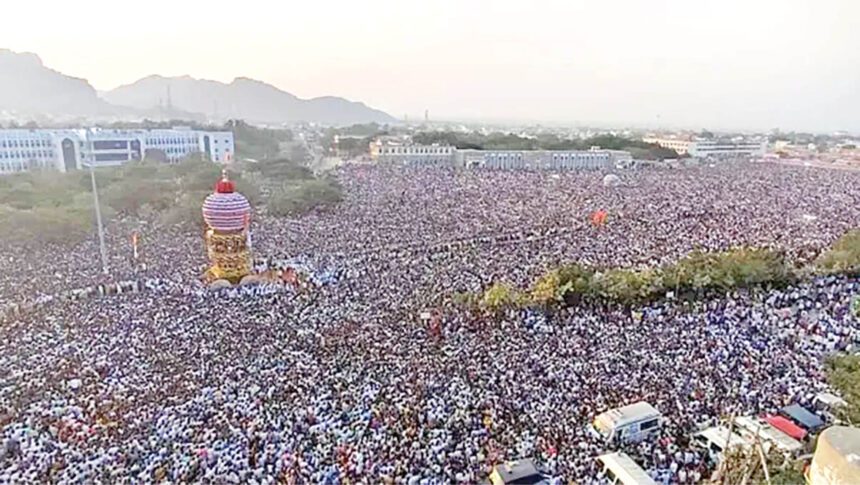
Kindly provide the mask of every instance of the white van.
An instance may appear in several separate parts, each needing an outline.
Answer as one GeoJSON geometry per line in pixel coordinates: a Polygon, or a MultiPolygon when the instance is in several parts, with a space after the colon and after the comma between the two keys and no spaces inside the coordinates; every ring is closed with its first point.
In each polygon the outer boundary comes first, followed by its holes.
{"type": "Polygon", "coordinates": [[[658,434],[663,424],[663,418],[660,412],[647,402],[641,401],[629,405],[609,410],[597,416],[594,420],[590,429],[594,434],[608,442],[615,441],[629,443],[639,442],[658,434]]]}
{"type": "Polygon", "coordinates": [[[614,485],[618,484],[625,485],[657,485],[655,481],[634,461],[629,456],[622,452],[616,452],[599,456],[598,459],[602,466],[602,471],[610,484],[614,485]]]}
{"type": "Polygon", "coordinates": [[[847,405],[844,399],[831,393],[823,392],[818,394],[817,394],[813,401],[813,407],[826,417],[828,422],[839,424],[841,411],[847,405]]]}
{"type": "Polygon", "coordinates": [[[694,445],[699,447],[707,452],[711,460],[715,463],[719,463],[722,459],[724,451],[729,448],[735,448],[748,449],[754,445],[754,441],[746,433],[736,429],[732,430],[730,435],[730,430],[723,426],[715,426],[696,433],[692,437],[692,441],[694,445]]]}

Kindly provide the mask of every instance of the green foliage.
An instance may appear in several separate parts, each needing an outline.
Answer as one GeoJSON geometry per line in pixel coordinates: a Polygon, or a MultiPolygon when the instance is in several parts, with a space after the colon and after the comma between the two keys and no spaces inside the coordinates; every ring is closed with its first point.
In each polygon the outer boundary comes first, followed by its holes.
{"type": "Polygon", "coordinates": [[[370,139],[366,138],[340,138],[335,146],[336,149],[339,154],[344,155],[348,158],[354,158],[367,153],[370,139]]]}
{"type": "Polygon", "coordinates": [[[559,301],[562,295],[561,290],[561,279],[559,270],[555,270],[546,273],[535,282],[530,292],[530,300],[534,303],[542,306],[553,304],[559,301]]]}
{"type": "Polygon", "coordinates": [[[452,297],[452,302],[458,305],[472,307],[479,305],[479,300],[474,293],[468,292],[456,292],[452,297]]]}
{"type": "Polygon", "coordinates": [[[607,299],[625,304],[632,304],[647,301],[662,293],[663,289],[657,270],[648,269],[636,271],[615,269],[596,274],[593,280],[594,292],[607,299]]]}
{"type": "Polygon", "coordinates": [[[273,192],[269,198],[267,208],[270,214],[278,216],[290,216],[302,213],[314,208],[330,206],[342,201],[342,189],[334,180],[322,179],[313,179],[286,183],[279,189],[273,192]]]}
{"type": "Polygon", "coordinates": [[[500,312],[510,308],[515,308],[520,306],[527,300],[514,287],[506,283],[495,283],[485,290],[480,300],[480,306],[485,309],[492,312],[500,312]]]}
{"type": "Polygon", "coordinates": [[[159,213],[157,218],[158,222],[164,225],[183,225],[190,229],[203,228],[203,221],[201,207],[202,201],[212,192],[192,192],[183,194],[166,210],[159,213]]]}
{"type": "MultiPolygon", "coordinates": [[[[202,223],[200,207],[204,199],[211,193],[215,183],[221,176],[222,166],[210,162],[198,154],[175,164],[167,164],[151,160],[129,163],[116,167],[97,169],[96,176],[104,220],[109,221],[116,213],[171,225],[183,225],[196,231],[202,223]]],[[[75,241],[92,234],[93,204],[89,171],[74,171],[69,173],[35,172],[16,174],[0,179],[0,241],[20,242],[35,241],[75,241]]],[[[274,215],[295,215],[317,207],[334,204],[342,200],[342,189],[334,179],[319,179],[306,167],[286,159],[273,159],[239,164],[240,171],[231,171],[229,177],[236,185],[237,190],[248,198],[252,205],[267,204],[274,215]],[[268,197],[264,197],[262,187],[269,187],[268,197]]]]}
{"type": "Polygon", "coordinates": [[[760,452],[754,447],[745,448],[739,447],[733,447],[723,453],[723,457],[720,466],[720,478],[719,483],[727,483],[732,484],[739,483],[762,484],[766,483],[766,476],[761,457],[764,455],[771,485],[800,485],[805,483],[803,472],[803,461],[785,457],[775,448],[766,454],[760,452]]]}
{"type": "Polygon", "coordinates": [[[288,181],[305,180],[310,180],[314,178],[313,172],[307,167],[286,159],[277,159],[273,160],[246,164],[245,169],[250,172],[256,173],[265,178],[281,183],[288,181]]]}
{"type": "Polygon", "coordinates": [[[840,417],[855,425],[860,423],[860,355],[852,354],[836,354],[831,356],[826,360],[825,365],[829,383],[836,389],[837,389],[847,404],[840,411],[841,415],[840,417]]]}
{"type": "Polygon", "coordinates": [[[833,245],[831,249],[821,254],[816,262],[816,267],[821,271],[827,273],[844,273],[856,275],[860,274],[860,230],[853,230],[844,235],[833,245]]]}
{"type": "MultiPolygon", "coordinates": [[[[221,167],[198,157],[176,164],[165,164],[147,160],[96,170],[95,175],[97,181],[103,218],[107,222],[117,214],[153,219],[169,223],[183,223],[195,228],[199,227],[201,202],[209,193],[220,175],[221,167]]],[[[74,171],[69,173],[39,172],[17,174],[3,179],[0,188],[0,241],[20,243],[32,242],[77,241],[92,233],[94,214],[90,175],[88,171],[74,171]]],[[[235,173],[230,176],[237,183],[237,188],[253,202],[260,199],[258,188],[235,173]]]]}
{"type": "Polygon", "coordinates": [[[342,135],[370,137],[386,131],[388,127],[387,125],[380,125],[374,122],[363,124],[356,124],[338,129],[335,129],[336,134],[342,135]]]}
{"type": "MultiPolygon", "coordinates": [[[[526,298],[515,299],[524,305],[552,306],[557,304],[570,305],[583,300],[602,300],[628,305],[640,304],[660,298],[669,291],[692,292],[723,292],[763,285],[784,284],[793,279],[793,274],[780,253],[765,249],[748,249],[744,248],[718,253],[695,252],[675,263],[658,268],[597,270],[577,264],[569,264],[547,272],[535,281],[526,298]]],[[[492,286],[493,291],[503,291],[492,286]]]]}
{"type": "Polygon", "coordinates": [[[790,280],[791,274],[782,254],[766,249],[741,248],[719,253],[694,252],[676,263],[662,269],[664,276],[664,284],[667,288],[683,290],[710,290],[727,291],[737,288],[745,288],[768,283],[782,284],[790,280]]]}
{"type": "Polygon", "coordinates": [[[0,207],[0,226],[3,230],[2,240],[6,243],[25,244],[34,240],[38,240],[50,243],[56,243],[68,240],[80,240],[93,230],[94,225],[92,211],[75,205],[70,205],[66,207],[39,207],[23,210],[11,208],[7,206],[0,207]]]}
{"type": "Polygon", "coordinates": [[[765,284],[784,284],[793,277],[781,254],[765,249],[748,249],[744,248],[718,253],[695,252],[673,264],[654,269],[650,268],[636,270],[614,269],[597,273],[577,265],[570,265],[563,269],[564,281],[575,282],[567,289],[581,296],[595,295],[609,300],[625,304],[632,304],[646,302],[660,297],[668,291],[692,292],[713,291],[723,292],[765,284]]]}
{"type": "Polygon", "coordinates": [[[266,160],[278,158],[281,152],[280,143],[293,141],[293,134],[288,130],[271,129],[254,127],[241,120],[230,120],[224,128],[233,132],[236,153],[237,157],[259,160],[266,160]]]}
{"type": "Polygon", "coordinates": [[[594,270],[575,263],[564,265],[559,269],[560,283],[560,295],[562,298],[573,296],[579,297],[591,295],[593,291],[594,270]]]}

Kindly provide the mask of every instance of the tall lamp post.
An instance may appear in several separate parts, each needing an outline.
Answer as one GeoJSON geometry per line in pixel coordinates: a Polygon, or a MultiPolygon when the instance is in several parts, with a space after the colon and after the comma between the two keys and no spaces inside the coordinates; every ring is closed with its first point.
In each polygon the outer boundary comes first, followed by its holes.
{"type": "MultiPolygon", "coordinates": [[[[102,270],[105,275],[109,274],[103,226],[95,176],[94,169],[93,159],[90,159],[87,164],[89,168],[91,180],[93,196],[94,207],[96,218],[99,241],[100,254],[102,266],[102,270]]],[[[90,151],[89,156],[93,158],[94,146],[91,140],[89,144],[90,151]]]]}

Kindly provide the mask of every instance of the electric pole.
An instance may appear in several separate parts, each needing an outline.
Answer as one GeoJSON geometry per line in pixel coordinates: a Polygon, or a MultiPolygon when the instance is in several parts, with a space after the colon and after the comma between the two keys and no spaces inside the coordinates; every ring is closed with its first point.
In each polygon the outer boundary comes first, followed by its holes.
{"type": "Polygon", "coordinates": [[[105,245],[104,232],[102,221],[99,201],[93,163],[94,156],[94,145],[92,141],[89,143],[90,149],[90,153],[89,154],[93,159],[89,160],[88,164],[90,172],[93,195],[93,199],[98,233],[100,254],[102,266],[102,270],[105,275],[109,274],[106,249],[105,245]]]}

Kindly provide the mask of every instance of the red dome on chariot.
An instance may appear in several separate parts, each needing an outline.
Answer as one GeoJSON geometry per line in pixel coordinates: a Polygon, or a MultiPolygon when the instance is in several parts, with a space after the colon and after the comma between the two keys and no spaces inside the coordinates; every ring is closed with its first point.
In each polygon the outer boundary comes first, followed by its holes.
{"type": "Polygon", "coordinates": [[[204,220],[209,227],[217,231],[226,232],[240,231],[245,229],[250,217],[251,211],[250,203],[242,194],[235,192],[235,184],[228,179],[225,170],[220,181],[215,184],[215,193],[208,195],[204,202],[202,209],[204,220]]]}
{"type": "Polygon", "coordinates": [[[235,184],[227,178],[226,171],[222,172],[222,178],[216,183],[215,188],[215,193],[231,193],[235,192],[235,184]]]}

